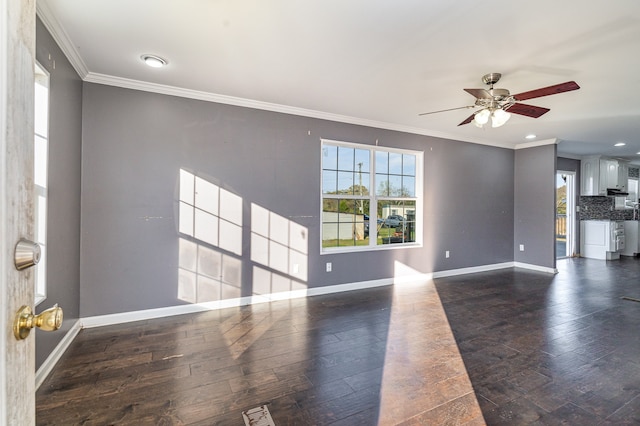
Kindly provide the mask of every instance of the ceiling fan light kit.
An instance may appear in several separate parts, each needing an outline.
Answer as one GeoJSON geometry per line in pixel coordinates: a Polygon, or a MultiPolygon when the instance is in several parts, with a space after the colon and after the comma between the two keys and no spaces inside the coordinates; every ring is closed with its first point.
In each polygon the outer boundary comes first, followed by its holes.
{"type": "Polygon", "coordinates": [[[489,86],[489,89],[463,89],[476,98],[474,105],[419,114],[424,115],[460,109],[479,107],[472,115],[459,124],[459,126],[473,122],[475,126],[482,128],[491,119],[492,127],[496,128],[505,124],[513,113],[533,118],[538,118],[550,110],[547,108],[523,104],[519,101],[576,90],[580,88],[574,81],[567,82],[513,95],[506,89],[494,88],[493,85],[501,79],[501,73],[490,73],[482,76],[482,81],[489,86]]]}
{"type": "Polygon", "coordinates": [[[480,110],[474,114],[474,118],[473,122],[477,127],[481,127],[488,122],[491,113],[487,108],[480,110]]]}
{"type": "Polygon", "coordinates": [[[511,114],[502,109],[496,109],[492,114],[492,127],[499,127],[503,125],[508,121],[511,116],[511,114]]]}
{"type": "Polygon", "coordinates": [[[507,112],[503,109],[497,108],[483,108],[475,113],[474,116],[473,122],[476,127],[482,128],[489,120],[491,118],[491,125],[494,129],[503,125],[508,121],[511,116],[511,114],[507,112]]]}

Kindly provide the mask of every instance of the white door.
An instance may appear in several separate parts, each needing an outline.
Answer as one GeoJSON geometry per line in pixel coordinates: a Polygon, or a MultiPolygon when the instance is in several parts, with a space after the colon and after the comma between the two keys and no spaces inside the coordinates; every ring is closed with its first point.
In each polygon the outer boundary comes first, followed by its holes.
{"type": "Polygon", "coordinates": [[[18,271],[14,266],[14,247],[21,238],[34,239],[33,230],[33,142],[35,35],[35,0],[1,0],[0,5],[0,242],[0,323],[3,333],[0,344],[0,425],[35,425],[35,332],[23,340],[16,340],[12,330],[15,314],[22,305],[33,306],[34,296],[33,269],[18,271]]]}

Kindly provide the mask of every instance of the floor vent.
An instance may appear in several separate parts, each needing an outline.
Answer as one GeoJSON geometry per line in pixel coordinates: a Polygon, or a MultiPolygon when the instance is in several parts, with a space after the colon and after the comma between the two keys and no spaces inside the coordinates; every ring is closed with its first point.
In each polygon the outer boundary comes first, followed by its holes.
{"type": "Polygon", "coordinates": [[[275,424],[266,405],[262,405],[262,406],[255,408],[242,412],[243,419],[246,426],[275,426],[275,424]]]}
{"type": "Polygon", "coordinates": [[[625,296],[620,299],[627,300],[636,302],[640,302],[640,299],[639,299],[625,296]]]}

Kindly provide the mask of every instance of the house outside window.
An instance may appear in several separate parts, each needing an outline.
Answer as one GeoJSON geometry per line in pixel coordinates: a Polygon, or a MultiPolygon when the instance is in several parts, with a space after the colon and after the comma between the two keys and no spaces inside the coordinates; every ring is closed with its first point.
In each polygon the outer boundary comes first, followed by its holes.
{"type": "Polygon", "coordinates": [[[423,153],[421,152],[327,140],[322,140],[322,253],[367,250],[421,245],[422,215],[422,175],[423,153]]]}

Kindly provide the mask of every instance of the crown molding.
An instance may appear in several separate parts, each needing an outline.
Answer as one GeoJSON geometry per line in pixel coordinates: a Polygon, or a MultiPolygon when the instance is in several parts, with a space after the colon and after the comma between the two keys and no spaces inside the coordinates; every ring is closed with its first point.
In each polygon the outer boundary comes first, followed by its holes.
{"type": "Polygon", "coordinates": [[[38,1],[36,3],[36,13],[42,22],[62,51],[80,77],[83,81],[90,72],[70,38],[49,7],[46,2],[38,1]]]}
{"type": "Polygon", "coordinates": [[[583,156],[575,154],[566,153],[560,152],[558,152],[557,155],[558,158],[564,158],[576,160],[582,160],[583,158],[583,156]]]}
{"type": "Polygon", "coordinates": [[[542,141],[529,142],[516,145],[515,148],[516,150],[548,145],[552,145],[556,144],[560,141],[559,140],[555,138],[551,138],[553,139],[540,140],[542,141]]]}
{"type": "MultiPolygon", "coordinates": [[[[87,82],[161,94],[204,101],[244,107],[306,117],[376,128],[460,141],[460,137],[443,132],[430,131],[426,129],[373,120],[290,106],[218,94],[137,80],[90,72],[82,79],[87,82]]],[[[503,148],[513,149],[513,147],[477,139],[469,139],[461,141],[503,148]]]]}

